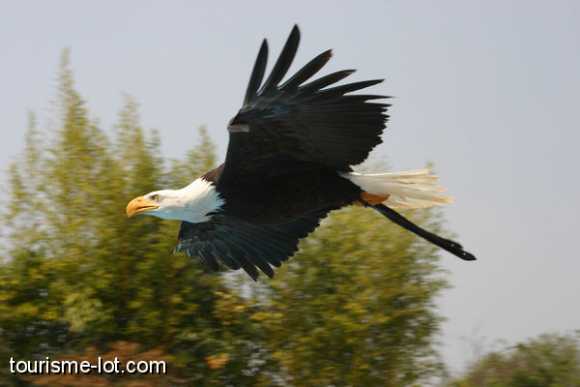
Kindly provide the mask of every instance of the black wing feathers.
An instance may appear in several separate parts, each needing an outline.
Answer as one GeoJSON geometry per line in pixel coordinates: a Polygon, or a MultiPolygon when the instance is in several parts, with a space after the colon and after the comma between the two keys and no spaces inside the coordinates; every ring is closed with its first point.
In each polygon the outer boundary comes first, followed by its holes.
{"type": "Polygon", "coordinates": [[[332,56],[332,50],[327,50],[316,57],[308,63],[283,84],[279,87],[281,91],[286,91],[296,89],[303,83],[309,79],[313,76],[329,61],[332,56]]]}
{"type": "Polygon", "coordinates": [[[245,96],[244,100],[244,104],[246,104],[253,100],[257,96],[257,92],[263,80],[266,68],[268,56],[268,45],[266,40],[264,39],[261,46],[257,57],[254,66],[248,85],[245,96]]]}
{"type": "Polygon", "coordinates": [[[292,30],[278,59],[272,71],[261,89],[261,93],[267,93],[275,89],[279,83],[286,74],[293,61],[299,45],[300,37],[300,33],[297,26],[295,25],[292,30]]]}
{"type": "Polygon", "coordinates": [[[334,96],[338,97],[342,96],[347,93],[355,91],[375,85],[384,81],[381,78],[376,80],[362,81],[338,86],[320,91],[320,96],[327,98],[330,96],[334,96]]]}
{"type": "Polygon", "coordinates": [[[202,263],[211,270],[216,271],[220,268],[220,263],[231,269],[235,270],[242,268],[255,280],[259,275],[258,269],[270,277],[274,275],[273,267],[278,267],[296,252],[299,240],[305,237],[319,225],[321,219],[327,215],[328,209],[308,214],[285,224],[257,225],[236,218],[223,215],[214,215],[209,222],[195,224],[182,221],[176,251],[185,253],[190,256],[198,256],[202,263]]]}
{"type": "Polygon", "coordinates": [[[341,171],[350,170],[350,166],[363,162],[372,149],[381,142],[381,137],[387,118],[386,111],[389,105],[382,103],[371,103],[367,101],[386,97],[369,95],[363,97],[347,94],[378,84],[381,80],[362,81],[330,87],[353,73],[355,70],[344,70],[332,73],[306,83],[328,62],[332,55],[331,49],[323,52],[306,64],[285,82],[280,83],[288,71],[296,54],[300,38],[300,31],[295,25],[267,80],[260,86],[267,56],[264,42],[258,55],[246,94],[243,107],[234,118],[230,127],[231,137],[226,160],[227,179],[249,174],[260,175],[264,170],[273,171],[275,165],[288,165],[289,160],[308,168],[315,164],[341,171]],[[233,129],[240,126],[234,124],[244,125],[243,134],[233,129]]]}
{"type": "Polygon", "coordinates": [[[303,95],[313,94],[321,89],[337,82],[353,74],[357,70],[351,69],[347,70],[343,70],[332,73],[306,84],[301,87],[298,94],[303,95]]]}

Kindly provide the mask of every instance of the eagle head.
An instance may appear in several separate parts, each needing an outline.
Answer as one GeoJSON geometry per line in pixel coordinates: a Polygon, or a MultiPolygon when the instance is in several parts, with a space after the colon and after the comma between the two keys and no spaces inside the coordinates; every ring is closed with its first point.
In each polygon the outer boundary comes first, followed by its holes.
{"type": "Polygon", "coordinates": [[[175,190],[168,189],[164,190],[154,191],[142,196],[137,197],[129,202],[126,208],[127,217],[131,217],[141,214],[155,216],[159,218],[185,221],[193,223],[197,223],[206,221],[223,206],[224,201],[216,190],[214,185],[203,178],[199,178],[187,186],[181,189],[175,190]]]}

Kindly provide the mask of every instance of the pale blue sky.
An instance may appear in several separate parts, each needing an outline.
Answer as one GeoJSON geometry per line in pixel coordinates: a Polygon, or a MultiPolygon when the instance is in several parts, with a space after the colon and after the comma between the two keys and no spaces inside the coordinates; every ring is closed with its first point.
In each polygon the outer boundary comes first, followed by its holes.
{"type": "Polygon", "coordinates": [[[384,77],[388,80],[374,90],[396,96],[384,144],[376,150],[376,156],[387,159],[394,169],[417,168],[431,160],[457,202],[445,210],[449,227],[459,235],[458,239],[481,259],[470,264],[443,253],[453,287],[439,300],[443,313],[450,319],[445,325],[443,341],[445,358],[455,367],[461,366],[472,350],[462,337],[517,340],[546,331],[580,329],[580,258],[575,237],[580,228],[578,199],[580,195],[578,179],[580,133],[580,2],[570,1],[294,1],[290,2],[102,1],[0,1],[0,167],[4,170],[21,149],[27,109],[35,110],[44,123],[55,87],[55,73],[61,49],[70,46],[77,83],[91,111],[107,129],[113,125],[125,91],[140,101],[144,126],[160,129],[165,153],[179,156],[194,143],[194,128],[206,123],[222,154],[226,144],[225,124],[238,107],[261,39],[268,36],[273,51],[278,53],[293,23],[299,23],[304,37],[297,59],[299,65],[328,47],[336,50],[328,71],[346,68],[360,69],[353,79],[384,77]]]}

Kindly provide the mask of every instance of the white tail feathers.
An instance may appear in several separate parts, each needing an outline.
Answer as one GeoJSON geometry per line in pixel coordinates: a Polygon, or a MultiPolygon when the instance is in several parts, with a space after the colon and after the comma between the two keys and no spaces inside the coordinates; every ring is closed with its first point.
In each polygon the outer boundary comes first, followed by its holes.
{"type": "Polygon", "coordinates": [[[431,174],[431,169],[425,169],[388,173],[376,173],[372,174],[352,172],[341,175],[348,179],[366,192],[373,195],[387,197],[383,204],[396,209],[405,209],[426,208],[434,206],[448,204],[453,202],[452,197],[441,194],[446,190],[438,184],[438,176],[431,174]]]}

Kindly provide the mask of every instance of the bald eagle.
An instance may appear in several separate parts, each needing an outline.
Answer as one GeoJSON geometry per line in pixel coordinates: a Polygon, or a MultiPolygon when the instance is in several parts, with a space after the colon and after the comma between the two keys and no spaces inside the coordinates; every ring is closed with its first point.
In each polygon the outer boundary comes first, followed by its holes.
{"type": "Polygon", "coordinates": [[[464,260],[475,260],[474,256],[463,249],[460,244],[433,234],[414,224],[394,209],[420,208],[449,203],[452,199],[442,194],[436,178],[428,169],[391,173],[356,173],[351,167],[362,162],[379,142],[388,117],[386,113],[389,106],[384,100],[386,96],[350,93],[381,83],[381,79],[334,85],[354,72],[350,70],[339,71],[309,81],[331,58],[332,50],[324,51],[286,80],[282,82],[296,54],[300,38],[299,27],[294,26],[269,76],[263,82],[268,56],[268,43],[263,40],[257,56],[241,108],[228,124],[229,143],[224,163],[200,177],[184,188],[159,190],[136,198],[129,202],[126,211],[129,217],[140,214],[181,221],[176,250],[199,258],[205,266],[214,271],[224,266],[234,270],[242,269],[255,281],[261,271],[270,277],[274,275],[273,267],[278,267],[297,251],[298,242],[318,227],[321,221],[330,211],[354,204],[370,207],[404,228],[464,260]]]}

